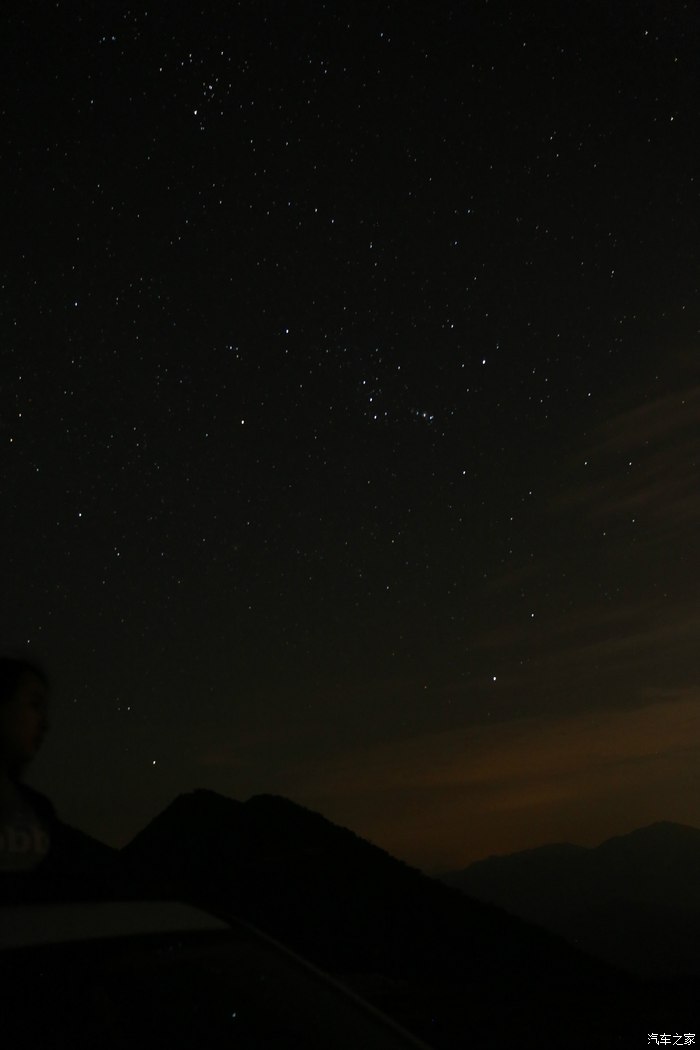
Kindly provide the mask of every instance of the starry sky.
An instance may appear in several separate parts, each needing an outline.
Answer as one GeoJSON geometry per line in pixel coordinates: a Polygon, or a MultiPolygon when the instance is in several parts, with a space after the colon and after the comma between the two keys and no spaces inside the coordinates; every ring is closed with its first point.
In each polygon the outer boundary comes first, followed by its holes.
{"type": "Polygon", "coordinates": [[[700,15],[692,2],[634,3],[203,0],[200,5],[12,1],[3,7],[0,69],[5,189],[1,265],[0,433],[3,651],[43,661],[52,682],[51,732],[26,779],[51,797],[61,817],[114,845],[124,844],[179,793],[203,786],[242,800],[261,792],[283,793],[431,873],[553,840],[590,844],[660,818],[700,825],[700,695],[697,525],[700,517],[698,54],[700,15]]]}

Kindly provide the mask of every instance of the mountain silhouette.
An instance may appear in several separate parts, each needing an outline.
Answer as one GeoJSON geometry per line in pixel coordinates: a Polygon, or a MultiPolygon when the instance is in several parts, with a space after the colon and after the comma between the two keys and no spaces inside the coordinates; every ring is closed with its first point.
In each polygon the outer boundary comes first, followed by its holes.
{"type": "Polygon", "coordinates": [[[188,895],[231,909],[313,957],[323,966],[384,967],[401,976],[425,972],[436,964],[433,954],[468,968],[468,959],[464,959],[460,918],[468,927],[470,945],[479,952],[470,954],[475,974],[510,967],[517,970],[523,960],[547,968],[554,953],[561,965],[578,974],[590,964],[558,939],[495,908],[468,899],[315,812],[277,795],[259,795],[241,803],[210,791],[198,790],[177,798],[121,851],[124,859],[161,872],[188,895]]]}
{"type": "MultiPolygon", "coordinates": [[[[147,872],[172,894],[218,914],[247,920],[333,975],[440,1050],[455,1050],[477,1039],[517,1040],[520,1045],[541,1045],[546,1035],[558,1039],[566,1031],[567,1046],[589,1046],[592,1038],[611,1046],[638,1045],[647,1022],[651,1032],[670,1009],[676,1023],[690,1025],[696,999],[696,985],[650,986],[592,958],[557,935],[428,876],[317,813],[278,795],[257,795],[242,803],[204,789],[179,796],[120,852],[121,872],[147,872]],[[585,1029],[571,1033],[572,1020],[586,1016],[585,1029]]],[[[566,846],[558,850],[566,857],[579,851],[566,846]]]]}
{"type": "Polygon", "coordinates": [[[478,861],[461,871],[447,873],[440,878],[447,884],[460,888],[472,898],[498,905],[513,914],[560,934],[590,954],[641,976],[667,979],[685,975],[700,976],[700,960],[696,951],[700,936],[700,829],[664,820],[609,839],[593,848],[560,843],[478,861]]]}

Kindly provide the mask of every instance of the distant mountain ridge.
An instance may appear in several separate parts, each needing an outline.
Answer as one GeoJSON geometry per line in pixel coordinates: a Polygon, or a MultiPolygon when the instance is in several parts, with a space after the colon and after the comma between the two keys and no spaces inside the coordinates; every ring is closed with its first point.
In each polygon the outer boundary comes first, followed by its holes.
{"type": "Polygon", "coordinates": [[[548,928],[597,957],[644,976],[673,977],[683,974],[700,974],[697,946],[700,941],[700,829],[689,825],[664,820],[606,840],[595,848],[559,843],[477,861],[461,871],[445,873],[440,879],[481,901],[497,904],[508,912],[548,928]]]}

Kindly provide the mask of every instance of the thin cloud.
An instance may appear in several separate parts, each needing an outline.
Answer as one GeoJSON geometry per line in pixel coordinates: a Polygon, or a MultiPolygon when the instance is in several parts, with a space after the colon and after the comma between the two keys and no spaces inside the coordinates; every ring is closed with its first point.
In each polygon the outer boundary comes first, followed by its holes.
{"type": "Polygon", "coordinates": [[[554,509],[576,512],[599,523],[606,520],[613,524],[619,519],[633,520],[638,529],[635,541],[644,545],[664,537],[677,536],[700,518],[700,385],[661,397],[618,414],[597,428],[586,448],[572,465],[571,472],[579,475],[583,472],[589,476],[566,488],[553,502],[554,509]]]}
{"type": "Polygon", "coordinates": [[[495,726],[466,727],[352,752],[332,760],[285,771],[282,784],[292,796],[342,822],[346,814],[354,814],[353,829],[400,856],[434,869],[467,862],[495,850],[505,852],[557,838],[580,842],[588,825],[599,827],[606,812],[611,835],[663,816],[700,824],[700,804],[687,787],[700,781],[700,690],[675,690],[632,711],[588,712],[556,719],[526,718],[495,726]]]}

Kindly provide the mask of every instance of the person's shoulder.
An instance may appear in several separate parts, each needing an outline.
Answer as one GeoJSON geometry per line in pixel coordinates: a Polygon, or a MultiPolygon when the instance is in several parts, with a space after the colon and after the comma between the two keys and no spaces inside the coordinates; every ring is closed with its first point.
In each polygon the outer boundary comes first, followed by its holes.
{"type": "Polygon", "coordinates": [[[39,817],[52,824],[58,822],[58,817],[53,804],[48,797],[25,783],[17,783],[16,786],[19,792],[32,807],[39,817]]]}

